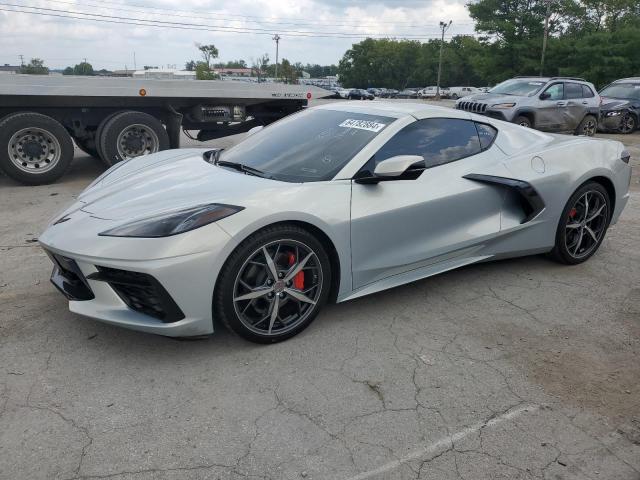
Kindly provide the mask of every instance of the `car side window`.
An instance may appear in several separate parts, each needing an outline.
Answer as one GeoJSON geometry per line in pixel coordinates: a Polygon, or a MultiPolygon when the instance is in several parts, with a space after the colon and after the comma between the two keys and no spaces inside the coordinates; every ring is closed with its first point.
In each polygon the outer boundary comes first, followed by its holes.
{"type": "Polygon", "coordinates": [[[425,168],[430,168],[480,153],[482,149],[478,133],[474,122],[468,120],[444,118],[430,118],[417,121],[407,126],[382,146],[366,166],[366,170],[373,171],[376,165],[386,159],[400,155],[421,155],[424,160],[425,168]]]}
{"type": "Polygon", "coordinates": [[[583,98],[593,98],[595,95],[591,88],[590,87],[586,85],[582,85],[583,94],[583,98]]]}
{"type": "Polygon", "coordinates": [[[582,85],[574,83],[565,83],[565,99],[574,99],[583,98],[583,92],[582,85]]]}
{"type": "Polygon", "coordinates": [[[496,128],[490,125],[481,123],[475,123],[481,147],[483,151],[484,151],[491,147],[496,137],[498,132],[496,128]]]}
{"type": "Polygon", "coordinates": [[[550,97],[546,99],[551,101],[558,100],[562,100],[564,97],[564,89],[562,83],[557,83],[552,85],[545,90],[545,93],[550,97]]]}

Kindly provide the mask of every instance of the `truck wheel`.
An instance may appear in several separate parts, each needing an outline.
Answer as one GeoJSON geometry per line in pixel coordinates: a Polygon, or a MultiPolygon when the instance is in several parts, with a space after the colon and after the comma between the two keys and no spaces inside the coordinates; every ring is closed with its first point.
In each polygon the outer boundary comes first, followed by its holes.
{"type": "Polygon", "coordinates": [[[168,149],[170,145],[168,135],[160,121],[151,115],[145,113],[132,111],[125,111],[115,115],[106,122],[98,140],[100,154],[105,163],[110,166],[118,162],[168,149]]]}
{"type": "Polygon", "coordinates": [[[0,122],[0,169],[8,176],[19,182],[31,185],[47,184],[55,181],[61,177],[69,167],[73,158],[74,149],[71,137],[65,128],[57,121],[50,117],[37,113],[25,112],[11,115],[4,118],[0,122]]]}
{"type": "Polygon", "coordinates": [[[100,144],[104,129],[106,124],[115,116],[123,112],[116,112],[112,113],[101,120],[96,130],[94,143],[95,145],[95,149],[97,153],[99,158],[106,164],[104,165],[110,166],[101,150],[100,144]]]}

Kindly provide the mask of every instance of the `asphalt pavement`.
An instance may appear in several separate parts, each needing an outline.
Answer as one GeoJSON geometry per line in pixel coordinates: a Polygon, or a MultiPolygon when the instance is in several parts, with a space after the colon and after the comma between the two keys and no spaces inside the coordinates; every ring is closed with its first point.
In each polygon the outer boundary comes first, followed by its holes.
{"type": "MultiPolygon", "coordinates": [[[[452,479],[568,479],[636,480],[640,478],[640,188],[637,171],[632,180],[632,197],[618,224],[611,228],[598,253],[586,263],[571,267],[558,265],[541,256],[474,265],[374,295],[327,307],[307,330],[287,342],[268,346],[250,344],[217,327],[214,336],[199,340],[175,340],[109,326],[70,313],[65,300],[49,282],[51,263],[35,241],[50,219],[106,168],[98,161],[79,152],[69,174],[56,184],[29,188],[0,177],[0,480],[101,478],[141,480],[154,479],[452,479]]],[[[631,151],[636,171],[640,162],[640,132],[629,136],[606,136],[623,141],[631,151]]],[[[207,143],[229,147],[238,136],[207,143]]]]}

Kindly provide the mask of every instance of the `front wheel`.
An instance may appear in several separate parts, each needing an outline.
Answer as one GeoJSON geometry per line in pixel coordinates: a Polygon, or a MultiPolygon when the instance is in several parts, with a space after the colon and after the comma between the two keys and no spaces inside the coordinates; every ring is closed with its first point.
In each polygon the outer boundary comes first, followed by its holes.
{"type": "Polygon", "coordinates": [[[619,128],[619,132],[623,134],[629,134],[634,132],[637,126],[636,122],[636,118],[630,113],[628,112],[623,115],[621,119],[619,128]]]}
{"type": "Polygon", "coordinates": [[[568,201],[561,215],[556,234],[556,243],[551,255],[557,262],[568,264],[578,264],[584,262],[596,252],[603,240],[609,225],[611,214],[611,202],[608,192],[601,184],[594,182],[589,182],[577,190],[568,201]]]}
{"type": "Polygon", "coordinates": [[[587,115],[580,124],[577,129],[576,134],[581,135],[590,136],[590,137],[595,135],[597,128],[597,119],[591,115],[587,115]]]}
{"type": "Polygon", "coordinates": [[[281,225],[263,229],[247,239],[231,254],[221,271],[214,297],[214,317],[219,316],[228,329],[250,341],[258,343],[275,343],[289,338],[301,332],[311,323],[328,297],[332,275],[329,258],[321,243],[307,231],[293,225],[281,225]]]}
{"type": "Polygon", "coordinates": [[[528,117],[520,115],[514,119],[513,123],[515,123],[519,125],[527,128],[531,128],[532,126],[531,120],[528,117]]]}

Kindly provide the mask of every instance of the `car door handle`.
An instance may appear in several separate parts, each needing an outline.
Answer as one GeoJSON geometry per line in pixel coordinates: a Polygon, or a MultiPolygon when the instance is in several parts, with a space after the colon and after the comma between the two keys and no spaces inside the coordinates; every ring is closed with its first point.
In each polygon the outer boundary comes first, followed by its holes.
{"type": "Polygon", "coordinates": [[[557,102],[556,105],[559,106],[565,106],[567,105],[566,102],[557,102]]]}

